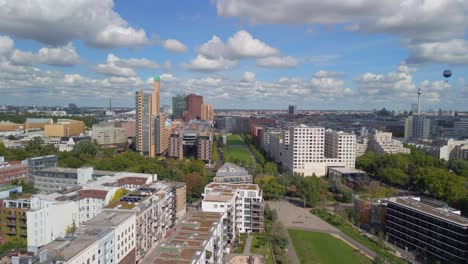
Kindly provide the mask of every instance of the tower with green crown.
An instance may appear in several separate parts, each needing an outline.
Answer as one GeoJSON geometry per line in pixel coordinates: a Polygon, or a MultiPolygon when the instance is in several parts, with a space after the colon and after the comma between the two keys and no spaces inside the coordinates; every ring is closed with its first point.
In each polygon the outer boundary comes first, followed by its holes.
{"type": "Polygon", "coordinates": [[[160,76],[154,76],[154,81],[156,82],[160,82],[160,76]]]}

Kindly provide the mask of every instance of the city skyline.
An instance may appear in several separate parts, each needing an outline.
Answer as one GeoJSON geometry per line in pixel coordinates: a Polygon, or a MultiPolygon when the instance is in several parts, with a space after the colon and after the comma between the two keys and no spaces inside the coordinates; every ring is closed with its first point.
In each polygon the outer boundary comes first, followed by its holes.
{"type": "Polygon", "coordinates": [[[464,82],[468,61],[468,45],[464,37],[467,4],[455,0],[433,1],[389,1],[378,5],[371,1],[350,1],[345,6],[339,1],[298,1],[294,4],[284,0],[273,6],[264,0],[254,2],[226,0],[168,3],[157,3],[147,0],[136,3],[109,0],[95,1],[18,2],[7,0],[0,12],[0,104],[32,105],[63,105],[75,103],[81,106],[106,106],[111,96],[115,107],[134,107],[134,92],[141,90],[150,91],[152,87],[152,76],[161,75],[161,105],[170,104],[173,96],[181,92],[201,94],[216,109],[286,109],[288,104],[296,104],[299,110],[311,109],[364,110],[381,108],[407,110],[417,101],[417,89],[422,88],[421,109],[436,109],[467,110],[468,88],[464,82]],[[447,83],[441,73],[447,69],[453,70],[453,75],[447,83]]]}

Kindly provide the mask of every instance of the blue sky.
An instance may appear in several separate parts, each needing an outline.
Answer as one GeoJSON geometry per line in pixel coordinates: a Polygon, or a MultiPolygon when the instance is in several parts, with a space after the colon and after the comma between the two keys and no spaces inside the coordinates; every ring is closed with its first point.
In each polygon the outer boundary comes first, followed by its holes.
{"type": "Polygon", "coordinates": [[[307,0],[220,0],[192,1],[54,0],[23,1],[6,0],[0,14],[0,104],[20,104],[65,105],[72,102],[84,106],[105,106],[110,96],[118,106],[133,106],[135,90],[151,90],[150,76],[161,75],[163,104],[170,104],[171,96],[181,91],[200,94],[217,108],[277,109],[284,108],[289,104],[297,104],[300,109],[368,109],[385,107],[393,109],[407,109],[415,100],[417,87],[423,88],[423,108],[467,110],[468,89],[464,80],[468,62],[468,46],[465,35],[465,18],[468,4],[457,0],[397,0],[376,2],[372,0],[331,0],[327,1],[307,0]],[[441,72],[450,68],[454,74],[446,83],[441,72]]]}

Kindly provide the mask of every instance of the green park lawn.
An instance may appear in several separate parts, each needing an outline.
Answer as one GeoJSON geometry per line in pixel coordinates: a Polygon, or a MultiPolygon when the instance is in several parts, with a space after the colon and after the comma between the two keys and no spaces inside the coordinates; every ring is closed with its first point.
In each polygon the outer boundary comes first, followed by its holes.
{"type": "Polygon", "coordinates": [[[342,263],[351,264],[370,264],[371,262],[368,258],[339,239],[334,237],[329,234],[303,231],[302,230],[288,229],[294,248],[301,264],[313,264],[311,263],[328,264],[342,263]]]}
{"type": "Polygon", "coordinates": [[[241,140],[240,136],[236,134],[231,134],[233,135],[228,135],[227,138],[227,143],[229,146],[238,145],[245,145],[245,143],[241,140]]]}
{"type": "Polygon", "coordinates": [[[250,253],[259,254],[263,256],[264,263],[267,264],[274,264],[273,256],[271,250],[269,243],[269,239],[267,235],[258,234],[254,234],[253,237],[251,246],[250,251],[250,253]]]}

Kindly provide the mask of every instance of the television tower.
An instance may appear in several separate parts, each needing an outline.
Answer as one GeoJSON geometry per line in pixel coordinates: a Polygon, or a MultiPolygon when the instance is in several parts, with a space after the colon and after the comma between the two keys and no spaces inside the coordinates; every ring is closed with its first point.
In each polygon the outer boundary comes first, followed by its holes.
{"type": "Polygon", "coordinates": [[[417,114],[419,117],[420,113],[420,97],[422,93],[421,87],[420,89],[419,87],[417,92],[418,96],[417,109],[417,114]]]}

